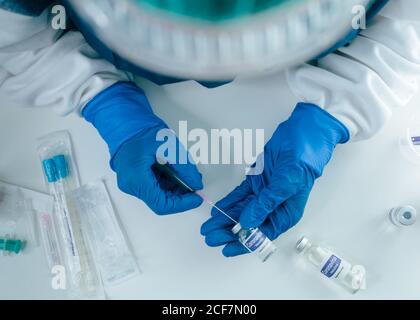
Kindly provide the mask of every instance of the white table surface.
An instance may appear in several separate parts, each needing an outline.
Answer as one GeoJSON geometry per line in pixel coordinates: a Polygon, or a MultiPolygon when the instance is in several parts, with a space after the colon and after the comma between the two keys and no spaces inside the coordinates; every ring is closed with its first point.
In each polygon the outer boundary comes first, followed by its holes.
{"type": "MultiPolygon", "coordinates": [[[[82,182],[86,183],[104,177],[142,272],[141,276],[108,291],[109,298],[116,299],[351,299],[420,298],[420,223],[408,229],[397,229],[387,221],[387,212],[394,206],[410,204],[420,210],[420,167],[410,164],[399,154],[398,141],[409,116],[419,109],[419,96],[407,108],[395,110],[393,118],[379,134],[369,141],[341,146],[336,150],[334,158],[313,190],[302,221],[294,228],[275,241],[279,251],[268,262],[261,264],[256,257],[248,256],[231,259],[224,258],[218,249],[207,247],[199,232],[201,224],[209,217],[209,208],[205,205],[193,211],[173,216],[157,217],[140,201],[117,190],[114,173],[109,169],[107,148],[94,129],[82,119],[73,115],[62,119],[49,110],[22,109],[0,103],[0,180],[45,192],[44,182],[36,150],[36,138],[52,131],[66,129],[71,132],[82,182]],[[365,266],[368,272],[368,289],[353,296],[320,276],[313,267],[302,262],[294,251],[295,242],[304,234],[314,241],[328,244],[336,248],[340,254],[354,262],[365,266]]],[[[281,74],[256,80],[242,80],[216,89],[208,90],[193,82],[188,82],[161,87],[147,83],[143,85],[156,112],[176,130],[179,120],[188,120],[189,128],[255,128],[265,128],[267,140],[278,124],[287,118],[296,103],[281,74]]],[[[18,257],[0,257],[0,299],[20,298],[51,299],[65,298],[65,293],[51,290],[50,277],[41,247],[18,257]]],[[[233,166],[199,166],[204,176],[207,194],[216,200],[222,197],[243,179],[243,171],[233,166]]]]}

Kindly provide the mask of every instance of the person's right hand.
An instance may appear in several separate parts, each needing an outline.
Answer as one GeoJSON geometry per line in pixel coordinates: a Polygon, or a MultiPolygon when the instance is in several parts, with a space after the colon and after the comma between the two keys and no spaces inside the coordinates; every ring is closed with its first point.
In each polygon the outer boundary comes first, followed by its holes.
{"type": "MultiPolygon", "coordinates": [[[[153,168],[159,147],[163,142],[157,141],[157,135],[160,130],[169,129],[166,124],[154,114],[143,92],[132,83],[120,82],[97,95],[83,110],[83,116],[95,126],[109,147],[111,155],[111,167],[116,172],[119,188],[124,192],[142,200],[158,215],[172,214],[193,209],[201,205],[203,199],[194,193],[186,192],[164,175],[153,168]]],[[[193,163],[179,164],[175,161],[169,164],[176,172],[194,191],[203,189],[202,176],[193,163]]],[[[175,150],[184,149],[175,136],[176,146],[175,150]]],[[[165,135],[171,132],[166,130],[165,135]]]]}

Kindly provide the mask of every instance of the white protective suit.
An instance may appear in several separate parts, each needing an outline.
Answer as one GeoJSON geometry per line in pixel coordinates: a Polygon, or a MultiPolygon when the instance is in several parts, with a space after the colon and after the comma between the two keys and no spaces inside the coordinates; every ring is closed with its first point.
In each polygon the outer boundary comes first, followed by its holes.
{"type": "MultiPolygon", "coordinates": [[[[341,48],[338,53],[333,53],[322,59],[317,67],[305,64],[288,70],[287,74],[290,86],[300,101],[314,103],[325,109],[347,126],[353,140],[365,139],[377,132],[391,115],[393,108],[406,105],[418,90],[418,80],[420,76],[420,0],[391,0],[369,28],[361,33],[350,46],[341,48]]],[[[50,107],[62,115],[80,111],[95,95],[119,80],[128,80],[129,74],[118,70],[108,62],[102,59],[86,42],[80,32],[72,31],[64,33],[51,27],[47,10],[39,17],[28,17],[0,10],[0,102],[10,101],[21,106],[50,107]]]]}

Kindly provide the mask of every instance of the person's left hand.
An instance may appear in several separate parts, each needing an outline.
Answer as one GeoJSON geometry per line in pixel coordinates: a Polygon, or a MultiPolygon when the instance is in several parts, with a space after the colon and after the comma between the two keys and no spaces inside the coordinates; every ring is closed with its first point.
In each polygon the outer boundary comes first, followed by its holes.
{"type": "MultiPolygon", "coordinates": [[[[227,196],[215,205],[227,213],[245,229],[258,228],[272,241],[298,223],[302,216],[311,190],[316,179],[321,176],[324,168],[328,163],[337,144],[347,142],[350,134],[344,125],[327,112],[315,105],[300,103],[288,120],[279,125],[273,136],[264,149],[264,169],[261,175],[248,175],[244,181],[227,196]]],[[[201,232],[210,247],[224,246],[223,253],[227,258],[250,252],[238,241],[238,236],[232,233],[233,222],[217,210],[213,209],[209,220],[202,225],[201,232]]]]}

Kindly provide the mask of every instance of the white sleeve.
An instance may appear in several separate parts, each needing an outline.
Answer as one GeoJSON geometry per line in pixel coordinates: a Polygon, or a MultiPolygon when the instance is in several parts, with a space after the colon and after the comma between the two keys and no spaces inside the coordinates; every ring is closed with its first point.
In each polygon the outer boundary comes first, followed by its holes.
{"type": "Polygon", "coordinates": [[[392,115],[393,108],[406,105],[418,90],[420,74],[420,0],[391,0],[380,16],[376,17],[370,26],[359,35],[350,46],[341,48],[338,52],[329,55],[319,61],[319,65],[315,66],[305,64],[288,70],[287,77],[291,89],[300,100],[318,105],[329,112],[338,119],[348,128],[353,140],[359,140],[368,138],[374,135],[392,115]]]}
{"type": "Polygon", "coordinates": [[[84,105],[98,93],[120,80],[128,80],[128,75],[118,70],[110,63],[100,58],[98,54],[88,45],[80,32],[74,31],[65,32],[53,29],[50,23],[51,15],[48,9],[40,17],[28,17],[5,11],[0,9],[0,101],[3,103],[7,102],[26,107],[48,107],[53,109],[62,116],[75,111],[80,112],[84,105]]]}

